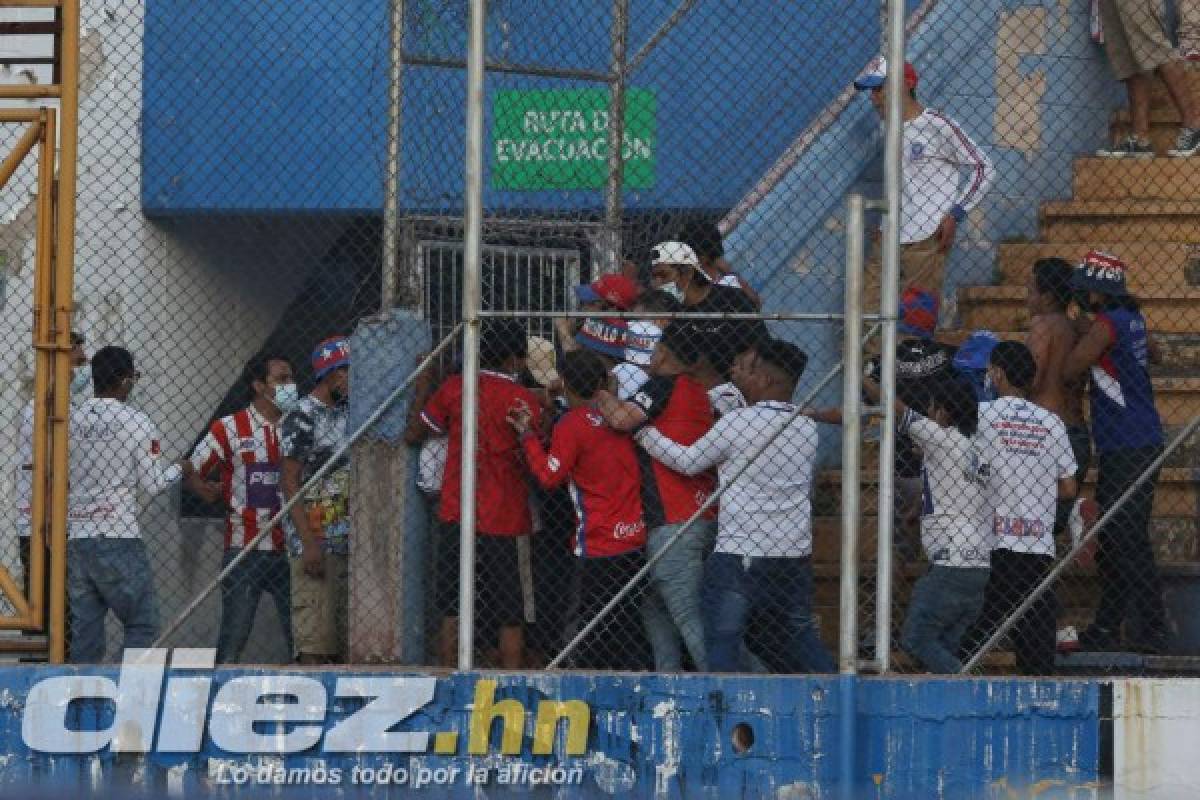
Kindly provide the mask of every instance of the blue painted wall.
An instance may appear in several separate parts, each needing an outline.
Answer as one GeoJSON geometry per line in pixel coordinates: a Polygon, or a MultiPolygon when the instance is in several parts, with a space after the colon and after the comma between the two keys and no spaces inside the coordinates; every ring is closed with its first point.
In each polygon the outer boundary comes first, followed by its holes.
{"type": "MultiPolygon", "coordinates": [[[[387,4],[381,0],[336,4],[306,0],[223,3],[159,0],[147,5],[145,22],[143,140],[143,203],[147,214],[158,215],[197,212],[319,212],[376,211],[381,208],[386,117],[387,4]]],[[[689,13],[633,75],[631,85],[658,92],[658,179],[653,189],[626,193],[629,209],[696,208],[723,209],[731,206],[878,49],[878,4],[870,0],[814,0],[801,6],[766,0],[706,0],[689,13]]],[[[461,205],[465,78],[459,70],[411,67],[404,74],[402,208],[451,210],[461,205]]],[[[607,69],[609,46],[608,3],[508,0],[489,4],[488,49],[490,58],[599,70],[607,69]]],[[[466,12],[442,10],[427,2],[409,2],[406,49],[417,54],[462,58],[466,12]]],[[[557,211],[602,208],[602,191],[489,191],[484,199],[490,209],[557,211]]],[[[638,0],[632,4],[630,52],[635,53],[678,4],[673,0],[638,0]]],[[[491,74],[486,89],[569,88],[595,84],[491,74]]]]}
{"type": "MultiPolygon", "coordinates": [[[[200,755],[115,756],[106,750],[95,756],[52,756],[30,752],[20,736],[24,701],[32,683],[73,669],[12,667],[0,670],[0,741],[6,756],[0,760],[0,795],[41,787],[126,791],[173,787],[184,797],[247,797],[249,786],[216,785],[219,765],[341,768],[346,776],[354,766],[450,767],[559,764],[582,767],[582,783],[570,796],[693,797],[831,797],[837,788],[839,683],[834,677],[754,678],[699,676],[555,674],[502,675],[455,675],[438,678],[433,701],[398,727],[398,731],[459,732],[455,755],[377,755],[344,756],[313,751],[282,758],[247,757],[218,751],[207,737],[200,755]],[[541,700],[581,700],[591,705],[592,723],[584,756],[531,756],[532,723],[528,716],[521,756],[498,756],[499,733],[493,730],[492,756],[466,757],[466,736],[478,679],[498,680],[496,700],[516,698],[531,712],[541,700]],[[733,727],[745,724],[753,732],[753,744],[741,754],[731,746],[733,727]]],[[[856,781],[860,795],[882,798],[981,797],[1000,786],[1019,787],[1023,782],[1070,787],[1088,784],[1099,778],[1099,683],[1064,681],[900,680],[861,680],[857,694],[856,781]]],[[[71,724],[85,730],[102,730],[112,722],[113,705],[78,700],[70,710],[71,724]]],[[[459,778],[456,785],[425,788],[429,796],[473,797],[476,792],[459,778]]],[[[359,672],[290,671],[319,680],[331,698],[337,679],[359,672]]],[[[329,702],[326,729],[361,706],[348,700],[329,702]]],[[[492,785],[487,796],[554,796],[551,789],[506,789],[492,785]]],[[[329,788],[291,786],[272,796],[328,797],[329,788]]],[[[259,671],[221,670],[214,675],[214,692],[229,679],[259,671]]],[[[79,671],[118,680],[117,667],[79,671]]],[[[566,739],[560,730],[554,747],[560,755],[566,739]]],[[[357,796],[343,784],[344,796],[357,796]]]]}

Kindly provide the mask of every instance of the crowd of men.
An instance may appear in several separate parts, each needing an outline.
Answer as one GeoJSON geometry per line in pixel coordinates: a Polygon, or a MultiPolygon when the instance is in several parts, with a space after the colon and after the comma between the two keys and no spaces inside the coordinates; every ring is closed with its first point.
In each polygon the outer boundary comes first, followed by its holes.
{"type": "MultiPolygon", "coordinates": [[[[475,539],[477,646],[505,669],[543,664],[578,634],[570,665],[598,669],[831,671],[834,666],[813,618],[813,488],[819,423],[838,423],[841,411],[794,406],[808,360],[804,352],[749,316],[763,300],[726,260],[716,225],[693,224],[652,248],[648,262],[576,287],[577,306],[595,316],[556,323],[554,341],[528,336],[523,321],[494,319],[483,326],[480,353],[475,539]]],[[[914,589],[903,623],[901,645],[925,670],[954,673],[1041,584],[1053,563],[1156,462],[1164,441],[1147,369],[1155,351],[1119,258],[1093,250],[1078,264],[1047,258],[1032,265],[1027,290],[1031,324],[1025,344],[979,331],[956,348],[937,340],[945,263],[959,227],[993,182],[992,162],[955,122],[917,102],[917,71],[904,64],[904,202],[901,229],[896,471],[898,548],[919,542],[929,567],[914,589]],[[1099,471],[1094,499],[1079,493],[1094,448],[1099,471]]],[[[109,345],[88,359],[77,336],[71,390],[68,579],[71,660],[92,663],[104,657],[104,620],[109,610],[122,622],[125,647],[147,647],[160,632],[153,572],[138,527],[138,498],[177,483],[226,509],[218,661],[241,661],[262,595],[271,596],[288,650],[302,664],[346,661],[352,487],[346,448],[350,350],[345,337],[326,338],[311,353],[312,389],[301,397],[289,359],[264,352],[245,365],[247,407],[215,421],[190,456],[166,465],[153,422],[127,403],[140,375],[128,350],[109,345]],[[294,498],[281,526],[268,524],[294,498]]],[[[1168,645],[1161,587],[1148,534],[1154,479],[1142,483],[1098,536],[1099,608],[1092,626],[1056,634],[1054,592],[1039,592],[1010,632],[1018,668],[1029,675],[1053,672],[1055,649],[1127,647],[1159,653],[1168,645]]],[[[428,576],[439,662],[453,667],[458,647],[462,381],[459,367],[438,363],[417,377],[405,439],[422,450],[417,485],[430,500],[433,554],[428,576]]],[[[1131,62],[1130,94],[1137,112],[1144,72],[1157,68],[1171,87],[1175,62],[1151,63],[1141,45],[1113,55],[1131,62]]],[[[878,58],[855,83],[881,112],[886,105],[886,63],[878,58]]],[[[1187,98],[1173,91],[1185,123],[1176,156],[1200,152],[1200,127],[1187,98]]],[[[867,313],[880,311],[878,247],[863,296],[867,313]]],[[[1138,157],[1146,144],[1136,135],[1106,154],[1138,157]]],[[[1104,19],[1111,41],[1119,43],[1121,15],[1104,19]]],[[[31,407],[22,418],[21,441],[33,442],[31,407]]],[[[875,403],[880,389],[869,375],[864,392],[875,403]]],[[[29,545],[23,538],[21,555],[28,581],[29,545]]]]}

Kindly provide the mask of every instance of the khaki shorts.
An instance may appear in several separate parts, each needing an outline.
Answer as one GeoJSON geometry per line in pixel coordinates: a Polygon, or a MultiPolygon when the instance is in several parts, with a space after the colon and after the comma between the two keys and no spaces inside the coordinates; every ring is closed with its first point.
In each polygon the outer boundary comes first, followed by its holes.
{"type": "Polygon", "coordinates": [[[344,662],[347,656],[348,596],[348,556],[326,553],[324,557],[325,573],[323,578],[315,579],[305,574],[302,557],[294,556],[290,558],[292,620],[296,655],[328,656],[344,662]]]}
{"type": "Polygon", "coordinates": [[[1105,49],[1117,80],[1125,80],[1138,74],[1152,71],[1174,59],[1175,52],[1166,34],[1165,19],[1165,3],[1161,0],[1099,0],[1099,9],[1103,31],[1105,49]]]}
{"type": "MultiPolygon", "coordinates": [[[[942,288],[947,254],[938,251],[936,235],[925,240],[901,245],[900,250],[900,273],[898,297],[906,288],[917,286],[932,292],[941,305],[942,288]]],[[[880,240],[876,237],[872,242],[870,255],[864,267],[863,310],[864,314],[874,314],[879,312],[881,300],[882,283],[882,257],[880,240]]]]}

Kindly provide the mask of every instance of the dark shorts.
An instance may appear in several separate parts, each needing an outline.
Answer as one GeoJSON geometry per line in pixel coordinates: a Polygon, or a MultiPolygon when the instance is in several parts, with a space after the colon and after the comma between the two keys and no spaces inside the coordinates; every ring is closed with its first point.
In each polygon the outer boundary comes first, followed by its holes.
{"type": "MultiPolygon", "coordinates": [[[[475,597],[477,627],[488,629],[523,625],[524,620],[524,603],[518,551],[518,537],[508,537],[477,535],[475,545],[476,554],[475,597]]],[[[459,585],[460,529],[459,524],[442,522],[439,527],[436,604],[441,617],[457,617],[459,613],[459,585]]]]}

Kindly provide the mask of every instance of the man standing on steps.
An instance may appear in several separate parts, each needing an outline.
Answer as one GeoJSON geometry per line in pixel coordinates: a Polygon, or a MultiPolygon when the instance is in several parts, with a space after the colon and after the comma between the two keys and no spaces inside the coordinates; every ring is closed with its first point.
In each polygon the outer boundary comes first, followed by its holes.
{"type": "MultiPolygon", "coordinates": [[[[1091,457],[1091,439],[1083,411],[1083,387],[1081,381],[1067,381],[1064,372],[1065,363],[1078,338],[1073,324],[1066,313],[1073,297],[1072,282],[1074,267],[1063,259],[1049,258],[1036,261],[1027,282],[1027,307],[1031,316],[1027,343],[1038,367],[1030,393],[1030,401],[1060,416],[1065,425],[1077,467],[1076,480],[1081,483],[1090,465],[1091,457]]],[[[1064,531],[1072,506],[1071,502],[1059,503],[1055,526],[1057,532],[1064,531]]],[[[1095,521],[1094,501],[1084,500],[1080,510],[1086,522],[1095,521]]]]}
{"type": "MultiPolygon", "coordinates": [[[[1090,406],[1092,427],[1098,456],[1097,502],[1106,513],[1163,451],[1163,433],[1148,369],[1150,350],[1145,319],[1126,288],[1126,265],[1114,256],[1092,250],[1073,275],[1073,289],[1084,294],[1079,301],[1092,316],[1080,318],[1087,328],[1067,359],[1064,368],[1067,379],[1079,379],[1091,370],[1090,406]]],[[[1094,623],[1080,635],[1080,647],[1086,650],[1108,650],[1120,643],[1122,622],[1130,615],[1141,625],[1132,635],[1134,649],[1160,654],[1167,645],[1167,630],[1161,582],[1149,534],[1157,473],[1144,482],[1098,534],[1096,562],[1102,591],[1094,623]]]]}
{"type": "Polygon", "coordinates": [[[1098,0],[1105,48],[1116,78],[1125,83],[1129,98],[1132,132],[1129,137],[1109,148],[1097,151],[1097,156],[1109,158],[1153,158],[1154,152],[1150,142],[1151,76],[1155,73],[1161,78],[1181,119],[1182,127],[1174,147],[1167,154],[1172,157],[1188,157],[1200,152],[1200,104],[1188,85],[1185,68],[1167,35],[1164,23],[1165,7],[1163,0],[1098,0]]]}
{"type": "MultiPolygon", "coordinates": [[[[916,95],[918,76],[912,64],[904,63],[904,82],[907,92],[902,99],[903,126],[900,291],[916,285],[928,289],[941,301],[946,259],[954,241],[958,227],[986,193],[994,178],[994,167],[986,155],[952,119],[921,104],[916,95]],[[970,178],[964,189],[961,178],[963,168],[969,169],[970,178]]],[[[882,118],[887,112],[887,62],[879,56],[854,83],[856,89],[869,91],[871,101],[882,118]]],[[[882,267],[880,249],[876,247],[866,266],[864,293],[864,312],[876,314],[880,308],[882,267]]]]}

